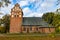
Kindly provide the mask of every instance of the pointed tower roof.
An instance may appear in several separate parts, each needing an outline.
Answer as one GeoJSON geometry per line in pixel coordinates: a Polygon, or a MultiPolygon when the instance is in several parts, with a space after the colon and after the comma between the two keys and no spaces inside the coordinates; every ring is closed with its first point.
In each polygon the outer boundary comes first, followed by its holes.
{"type": "Polygon", "coordinates": [[[15,6],[10,10],[13,11],[17,11],[17,9],[20,9],[19,11],[23,11],[22,10],[20,6],[20,4],[16,3],[15,6]],[[17,8],[17,7],[18,7],[19,8],[17,8]]]}
{"type": "Polygon", "coordinates": [[[16,6],[20,6],[17,2],[15,5],[16,6]]]}
{"type": "Polygon", "coordinates": [[[11,14],[13,12],[18,13],[16,12],[21,12],[23,16],[23,12],[20,6],[20,4],[16,3],[14,7],[11,9],[11,14]]]}

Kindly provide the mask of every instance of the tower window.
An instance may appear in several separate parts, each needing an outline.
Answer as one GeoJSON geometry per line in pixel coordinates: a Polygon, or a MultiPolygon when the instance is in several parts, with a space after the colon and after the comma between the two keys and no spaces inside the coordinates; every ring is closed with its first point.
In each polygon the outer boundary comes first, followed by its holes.
{"type": "Polygon", "coordinates": [[[21,15],[18,16],[21,17],[21,15]]]}
{"type": "Polygon", "coordinates": [[[19,17],[19,15],[16,16],[19,17]]]}
{"type": "Polygon", "coordinates": [[[10,17],[15,17],[13,15],[10,17]]]}
{"type": "Polygon", "coordinates": [[[16,15],[13,16],[16,17],[16,15]]]}

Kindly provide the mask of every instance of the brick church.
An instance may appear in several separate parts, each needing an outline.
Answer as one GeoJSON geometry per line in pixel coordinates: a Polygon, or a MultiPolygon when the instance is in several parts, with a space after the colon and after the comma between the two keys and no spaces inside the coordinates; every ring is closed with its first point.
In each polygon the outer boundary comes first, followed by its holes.
{"type": "Polygon", "coordinates": [[[25,33],[31,33],[35,32],[46,33],[50,33],[55,32],[55,27],[51,26],[49,26],[47,22],[43,21],[44,20],[40,17],[23,17],[23,13],[22,9],[21,9],[19,4],[18,3],[16,4],[15,5],[11,10],[10,25],[10,33],[22,33],[20,32],[25,33]]]}

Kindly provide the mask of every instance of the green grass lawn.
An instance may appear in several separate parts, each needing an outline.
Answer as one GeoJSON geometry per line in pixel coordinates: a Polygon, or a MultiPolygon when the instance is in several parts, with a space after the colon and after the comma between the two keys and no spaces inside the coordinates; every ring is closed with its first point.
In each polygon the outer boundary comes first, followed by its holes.
{"type": "Polygon", "coordinates": [[[24,37],[22,33],[22,35],[20,34],[0,34],[0,40],[60,40],[60,36],[56,36],[52,35],[51,37],[51,35],[41,36],[37,36],[34,34],[36,36],[32,36],[33,35],[32,34],[23,34],[25,35],[24,37]],[[31,36],[30,36],[28,35],[32,35],[31,36]]]}
{"type": "Polygon", "coordinates": [[[10,37],[12,36],[8,37],[4,36],[6,37],[0,37],[0,40],[55,40],[57,38],[54,38],[50,37],[52,38],[48,37],[44,36],[45,37],[39,36],[18,36],[10,37]]]}
{"type": "Polygon", "coordinates": [[[8,37],[4,36],[6,37],[4,37],[0,36],[0,40],[60,40],[60,36],[53,37],[43,36],[17,36],[11,37],[12,36],[8,37]]]}

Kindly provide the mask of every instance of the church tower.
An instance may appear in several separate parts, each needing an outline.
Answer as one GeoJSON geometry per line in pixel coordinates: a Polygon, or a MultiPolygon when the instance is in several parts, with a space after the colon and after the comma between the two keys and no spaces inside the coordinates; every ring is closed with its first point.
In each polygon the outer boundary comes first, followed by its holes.
{"type": "Polygon", "coordinates": [[[18,33],[22,32],[22,26],[21,28],[22,23],[23,15],[22,9],[21,9],[19,4],[18,3],[16,4],[15,5],[11,10],[11,14],[10,21],[10,33],[18,33]]]}

